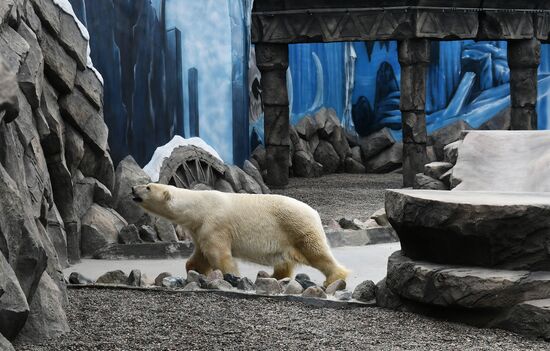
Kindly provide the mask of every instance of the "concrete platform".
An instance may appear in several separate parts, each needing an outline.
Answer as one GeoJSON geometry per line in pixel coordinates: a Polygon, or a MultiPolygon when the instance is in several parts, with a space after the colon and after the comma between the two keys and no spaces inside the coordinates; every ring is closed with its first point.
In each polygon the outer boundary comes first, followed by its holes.
{"type": "MultiPolygon", "coordinates": [[[[372,280],[376,282],[385,277],[388,257],[395,251],[400,249],[399,243],[392,243],[354,247],[343,247],[332,249],[333,253],[340,263],[352,271],[348,279],[348,290],[352,289],[364,280],[372,280]]],[[[103,260],[85,259],[80,263],[63,270],[66,277],[72,272],[78,272],[91,279],[96,279],[102,274],[108,271],[120,269],[129,274],[132,269],[140,269],[149,279],[153,279],[160,273],[166,271],[179,276],[185,276],[185,265],[186,259],[132,260],[103,260]]],[[[242,275],[254,280],[258,271],[263,270],[271,273],[273,268],[240,261],[239,266],[242,275]]],[[[308,274],[318,285],[324,281],[324,276],[318,271],[310,267],[303,266],[298,268],[295,273],[303,272],[308,274]]]]}

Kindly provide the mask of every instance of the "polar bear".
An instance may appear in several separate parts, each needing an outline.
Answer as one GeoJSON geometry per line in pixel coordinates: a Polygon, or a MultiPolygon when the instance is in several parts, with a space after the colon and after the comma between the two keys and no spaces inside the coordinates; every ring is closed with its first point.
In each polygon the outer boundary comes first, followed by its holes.
{"type": "Polygon", "coordinates": [[[321,271],[326,276],[325,287],[339,279],[346,279],[348,270],[336,261],[329,248],[319,215],[316,211],[304,203],[289,197],[278,195],[227,193],[216,191],[197,191],[178,188],[168,185],[152,183],[147,185],[136,186],[132,188],[133,199],[145,210],[179,225],[191,234],[196,249],[186,264],[186,270],[195,270],[206,275],[211,269],[219,269],[224,273],[230,273],[238,276],[239,272],[234,257],[260,264],[274,267],[273,278],[280,279],[292,276],[294,267],[298,264],[309,265],[321,271]]]}

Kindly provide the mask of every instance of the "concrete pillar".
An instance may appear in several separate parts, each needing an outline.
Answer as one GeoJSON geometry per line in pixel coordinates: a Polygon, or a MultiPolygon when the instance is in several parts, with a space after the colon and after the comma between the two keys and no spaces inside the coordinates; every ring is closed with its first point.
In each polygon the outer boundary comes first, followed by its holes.
{"type": "Polygon", "coordinates": [[[288,184],[290,157],[289,152],[290,148],[289,125],[289,102],[286,81],[286,71],[288,67],[288,44],[256,44],[256,56],[257,66],[261,72],[262,98],[264,110],[264,138],[266,150],[267,177],[266,182],[269,186],[276,187],[283,187],[288,184]]]}
{"type": "Polygon", "coordinates": [[[426,120],[425,115],[426,85],[427,70],[430,56],[430,42],[425,39],[411,39],[398,42],[398,56],[401,67],[400,102],[400,109],[402,113],[403,153],[403,183],[405,187],[409,187],[413,185],[414,180],[416,173],[422,173],[427,160],[426,148],[427,140],[426,120]]]}
{"type": "Polygon", "coordinates": [[[537,71],[540,61],[540,43],[536,38],[524,40],[512,40],[508,41],[508,62],[510,70],[511,116],[511,130],[537,130],[537,124],[536,104],[537,100],[537,71]]]}

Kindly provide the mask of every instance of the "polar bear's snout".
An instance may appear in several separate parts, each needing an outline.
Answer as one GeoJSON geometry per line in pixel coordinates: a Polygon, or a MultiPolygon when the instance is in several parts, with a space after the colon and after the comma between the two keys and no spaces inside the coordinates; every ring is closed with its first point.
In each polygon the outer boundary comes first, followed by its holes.
{"type": "Polygon", "coordinates": [[[145,194],[150,191],[150,187],[148,186],[142,185],[140,186],[135,186],[131,188],[133,199],[133,201],[138,202],[143,202],[145,194]]]}

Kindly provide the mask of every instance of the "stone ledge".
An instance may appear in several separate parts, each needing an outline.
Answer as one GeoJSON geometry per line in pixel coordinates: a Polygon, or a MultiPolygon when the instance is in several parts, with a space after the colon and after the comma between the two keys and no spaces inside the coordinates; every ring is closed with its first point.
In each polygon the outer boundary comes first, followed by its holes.
{"type": "Polygon", "coordinates": [[[281,301],[300,302],[310,306],[322,308],[342,309],[375,307],[377,303],[365,303],[357,301],[340,301],[317,298],[313,298],[291,295],[270,295],[258,294],[249,292],[212,290],[183,291],[180,289],[173,289],[161,287],[137,287],[124,285],[104,284],[84,284],[80,285],[74,284],[67,284],[68,289],[100,289],[123,290],[129,290],[150,291],[163,292],[173,294],[213,294],[230,298],[251,299],[266,298],[281,301]]]}
{"type": "Polygon", "coordinates": [[[405,255],[414,259],[450,264],[458,264],[519,270],[550,270],[550,254],[547,249],[547,238],[550,231],[550,196],[536,193],[509,193],[462,191],[390,190],[386,194],[385,206],[388,218],[400,238],[402,250],[405,255]]]}
{"type": "Polygon", "coordinates": [[[550,298],[550,272],[538,272],[499,270],[475,267],[469,267],[435,264],[429,262],[415,261],[405,256],[398,250],[391,255],[388,261],[388,274],[386,280],[387,287],[394,293],[404,298],[432,305],[447,306],[455,306],[467,308],[501,308],[510,307],[528,300],[550,298]]]}

